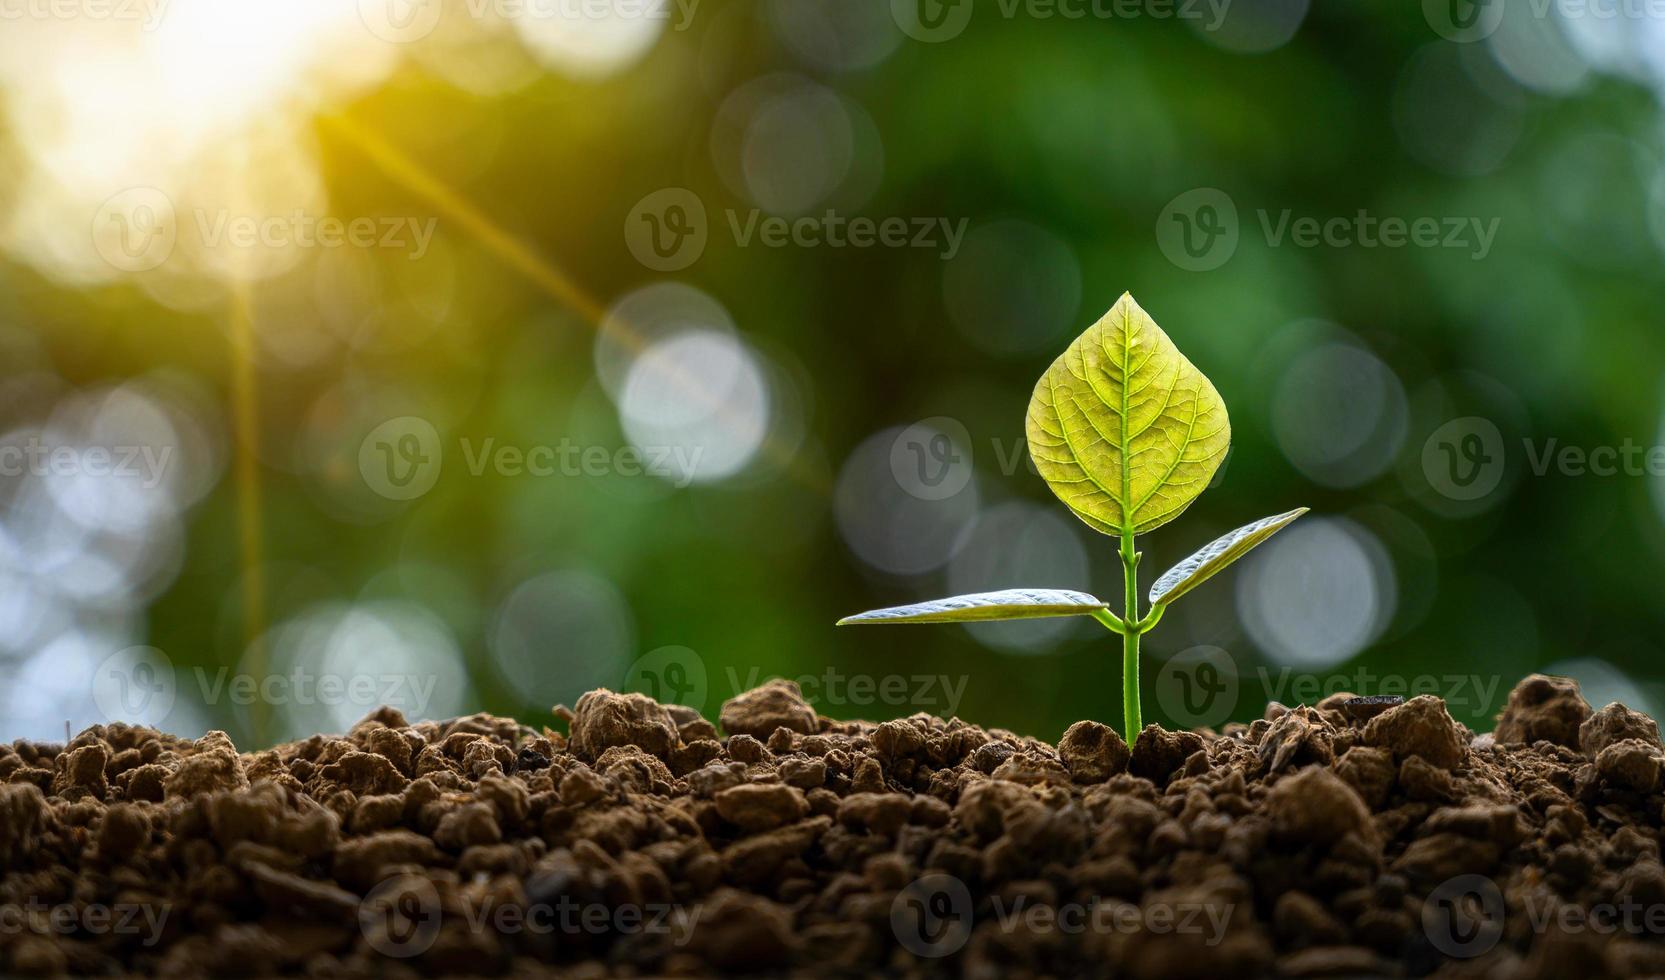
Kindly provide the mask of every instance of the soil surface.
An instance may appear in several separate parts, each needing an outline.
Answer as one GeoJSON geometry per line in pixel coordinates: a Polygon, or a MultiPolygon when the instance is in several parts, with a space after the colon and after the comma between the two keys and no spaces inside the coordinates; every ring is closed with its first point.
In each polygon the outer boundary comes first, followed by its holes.
{"type": "Polygon", "coordinates": [[[878,724],[820,718],[789,682],[773,682],[724,704],[719,729],[690,711],[636,695],[592,691],[562,715],[568,735],[486,715],[414,724],[383,708],[349,731],[242,754],[219,732],[191,741],[120,724],[87,729],[65,746],[23,742],[0,748],[0,974],[335,975],[541,974],[608,975],[772,974],[1170,977],[1428,975],[1604,977],[1665,973],[1665,872],[1660,863],[1664,751],[1656,723],[1615,703],[1593,712],[1570,681],[1534,675],[1515,688],[1493,734],[1478,736],[1452,720],[1440,699],[1328,699],[1215,732],[1144,730],[1131,748],[1104,724],[1079,722],[1056,744],[924,715],[878,724]]]}

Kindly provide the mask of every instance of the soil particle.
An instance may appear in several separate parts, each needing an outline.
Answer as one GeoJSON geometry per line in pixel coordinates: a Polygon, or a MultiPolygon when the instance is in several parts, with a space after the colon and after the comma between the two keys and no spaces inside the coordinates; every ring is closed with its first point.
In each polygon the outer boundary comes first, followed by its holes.
{"type": "Polygon", "coordinates": [[[1663,759],[1658,745],[1638,738],[1630,738],[1612,743],[1601,749],[1596,758],[1596,770],[1602,780],[1618,788],[1644,794],[1652,793],[1659,785],[1663,759]]]}
{"type": "Polygon", "coordinates": [[[1590,715],[1581,725],[1579,731],[1579,746],[1585,755],[1596,759],[1602,751],[1617,742],[1634,739],[1656,747],[1662,745],[1657,722],[1649,717],[1614,701],[1590,715]]]}
{"type": "Polygon", "coordinates": [[[715,794],[716,810],[725,820],[746,832],[769,830],[802,818],[808,813],[808,804],[801,790],[782,784],[760,784],[755,783],[734,786],[715,794]]]}
{"type": "Polygon", "coordinates": [[[1399,758],[1415,756],[1440,769],[1449,770],[1457,767],[1464,759],[1470,736],[1451,718],[1442,700],[1431,695],[1422,694],[1371,719],[1364,727],[1363,739],[1366,744],[1390,750],[1399,758]]]}
{"type": "Polygon", "coordinates": [[[1357,792],[1343,780],[1327,769],[1311,766],[1280,780],[1267,794],[1265,804],[1273,836],[1294,845],[1309,843],[1327,846],[1349,833],[1358,835],[1372,844],[1376,844],[1376,832],[1371,822],[1370,812],[1357,792]]]}
{"type": "Polygon", "coordinates": [[[1131,746],[1099,722],[1073,724],[1057,744],[922,714],[877,725],[819,718],[789,682],[738,696],[720,711],[725,736],[686,709],[609,691],[590,692],[566,713],[572,737],[485,715],[414,723],[384,708],[347,732],[240,754],[222,732],[192,742],[125,725],[94,727],[67,743],[0,746],[0,912],[35,901],[74,913],[71,926],[0,929],[0,974],[414,976],[562,972],[584,977],[717,975],[1090,976],[1626,976],[1665,973],[1660,928],[1608,930],[1564,925],[1598,909],[1632,907],[1664,919],[1665,747],[1652,720],[1615,704],[1592,714],[1570,681],[1532,676],[1513,692],[1494,739],[1475,739],[1432,697],[1385,705],[1336,694],[1313,706],[1274,706],[1256,723],[1193,733],[1147,727],[1131,746]],[[147,909],[158,923],[124,932],[89,924],[92,909],[147,909]],[[1496,892],[1500,919],[1448,892],[1452,881],[1496,892]],[[1449,940],[1489,937],[1490,944],[1453,956],[1449,940]]]}
{"type": "Polygon", "coordinates": [[[633,746],[662,759],[668,758],[671,749],[680,743],[680,735],[668,711],[650,698],[638,693],[619,694],[602,689],[585,693],[577,702],[571,724],[571,752],[581,760],[593,761],[610,748],[617,746],[633,746]]]}
{"type": "MultiPolygon", "coordinates": [[[[1403,695],[1351,696],[1343,695],[1336,708],[1348,718],[1355,721],[1367,721],[1375,716],[1404,703],[1403,695]]],[[[1321,701],[1319,708],[1323,709],[1327,706],[1321,701]]]]}
{"type": "Polygon", "coordinates": [[[719,718],[722,729],[730,735],[746,735],[759,739],[768,739],[777,729],[784,728],[790,732],[812,734],[819,730],[816,712],[804,699],[796,682],[778,679],[729,700],[722,707],[719,718]]]}
{"type": "Polygon", "coordinates": [[[1379,810],[1387,800],[1395,784],[1397,768],[1394,764],[1392,754],[1385,749],[1362,746],[1354,746],[1341,755],[1335,766],[1335,773],[1351,786],[1371,810],[1379,810]]]}
{"type": "Polygon", "coordinates": [[[1570,679],[1533,674],[1520,682],[1511,693],[1507,703],[1499,717],[1493,734],[1496,742],[1532,744],[1541,740],[1572,748],[1578,748],[1580,727],[1591,714],[1591,710],[1575,682],[1570,679]]]}
{"type": "Polygon", "coordinates": [[[1183,765],[1188,757],[1203,748],[1203,738],[1194,732],[1169,732],[1152,723],[1140,732],[1130,753],[1129,772],[1160,786],[1183,765]]]}
{"type": "Polygon", "coordinates": [[[1058,746],[1058,755],[1075,782],[1089,784],[1100,783],[1127,769],[1131,753],[1124,740],[1110,727],[1094,721],[1082,721],[1068,727],[1058,746]]]}

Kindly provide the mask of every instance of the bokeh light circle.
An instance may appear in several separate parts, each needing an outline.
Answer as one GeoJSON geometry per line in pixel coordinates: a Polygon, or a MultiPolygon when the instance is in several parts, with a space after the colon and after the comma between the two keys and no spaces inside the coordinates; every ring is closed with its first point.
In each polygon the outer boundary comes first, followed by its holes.
{"type": "MultiPolygon", "coordinates": [[[[948,593],[961,594],[1015,588],[1055,588],[1081,590],[1089,580],[1089,558],[1077,528],[1079,524],[1056,509],[1016,500],[986,508],[968,529],[962,543],[947,568],[948,593]]],[[[1082,621],[1072,616],[969,625],[965,627],[979,642],[996,649],[1021,653],[1046,653],[1082,621]]]]}
{"type": "Polygon", "coordinates": [[[619,408],[626,436],[641,450],[650,472],[679,486],[717,481],[733,475],[747,466],[763,446],[770,431],[771,399],[765,371],[757,354],[731,334],[710,331],[688,331],[654,344],[637,358],[626,377],[619,408]]]}
{"type": "Polygon", "coordinates": [[[598,687],[617,688],[635,643],[633,617],[625,597],[611,581],[588,569],[564,569],[539,574],[519,584],[499,606],[489,633],[489,650],[496,669],[520,700],[536,704],[573,703],[582,692],[598,687]]]}
{"type": "Polygon", "coordinates": [[[844,542],[858,558],[876,570],[897,575],[918,575],[944,566],[963,543],[962,533],[979,511],[978,483],[972,479],[955,495],[937,500],[921,498],[900,484],[891,466],[892,450],[906,430],[895,426],[868,437],[845,460],[834,491],[834,513],[844,542]]]}
{"type": "Polygon", "coordinates": [[[1407,400],[1402,386],[1394,371],[1367,349],[1344,343],[1329,343],[1300,353],[1278,380],[1272,403],[1272,426],[1281,451],[1303,474],[1318,483],[1333,487],[1355,487],[1379,476],[1391,466],[1404,441],[1407,424],[1407,400]]]}
{"type": "Polygon", "coordinates": [[[1236,593],[1238,613],[1251,639],[1275,664],[1314,669],[1332,666],[1355,655],[1371,643],[1392,619],[1398,597],[1395,575],[1385,550],[1369,531],[1349,520],[1308,516],[1281,532],[1250,555],[1238,576],[1236,593]]]}

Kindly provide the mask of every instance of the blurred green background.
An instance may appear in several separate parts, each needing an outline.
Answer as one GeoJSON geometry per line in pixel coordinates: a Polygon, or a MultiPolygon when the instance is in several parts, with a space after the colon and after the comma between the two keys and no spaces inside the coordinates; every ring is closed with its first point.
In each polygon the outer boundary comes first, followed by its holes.
{"type": "Polygon", "coordinates": [[[773,676],[798,677],[824,714],[881,719],[925,711],[1053,738],[1077,718],[1121,718],[1118,639],[1086,620],[835,631],[839,615],[953,593],[1037,585],[1120,595],[1115,543],[1074,520],[1028,467],[1022,418],[1033,382],[1072,338],[1130,290],[1227,399],[1235,445],[1214,488],[1143,543],[1143,584],[1220,532],[1300,504],[1314,512],[1174,608],[1145,643],[1146,718],[1209,725],[1330,692],[1442,694],[1458,718],[1486,730],[1516,679],[1536,669],[1573,674],[1591,693],[1651,711],[1664,683],[1658,591],[1665,546],[1661,452],[1665,212],[1658,91],[1665,78],[1665,19],[1647,4],[1195,2],[740,0],[367,0],[326,4],[136,0],[121,14],[92,3],[23,13],[0,30],[0,657],[6,737],[45,738],[121,716],[192,734],[223,726],[244,746],[345,727],[385,699],[420,717],[488,710],[540,723],[591,686],[632,687],[715,712],[736,691],[773,676]],[[905,234],[852,242],[850,222],[889,220],[905,234]]]}

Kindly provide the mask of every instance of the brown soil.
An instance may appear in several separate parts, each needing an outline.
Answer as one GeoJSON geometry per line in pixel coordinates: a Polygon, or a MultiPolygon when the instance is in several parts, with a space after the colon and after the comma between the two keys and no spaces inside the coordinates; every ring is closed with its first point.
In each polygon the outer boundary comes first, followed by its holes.
{"type": "Polygon", "coordinates": [[[488,716],[412,724],[384,708],[341,737],[324,736],[244,755],[220,732],[192,742],[125,725],[89,728],[66,746],[22,743],[0,748],[0,974],[331,975],[534,974],[556,965],[583,975],[786,973],[1050,976],[1629,975],[1665,972],[1665,873],[1660,862],[1662,744],[1654,722],[1615,704],[1593,713],[1570,682],[1533,676],[1514,690],[1494,735],[1474,736],[1430,696],[1399,704],[1334,697],[1212,734],[1144,730],[1132,750],[1107,726],[1078,722],[1057,745],[924,715],[877,725],[819,718],[790,683],[776,682],[726,703],[718,730],[692,713],[638,696],[592,691],[569,713],[570,737],[488,716]]]}

